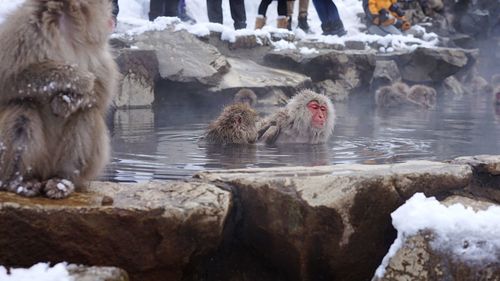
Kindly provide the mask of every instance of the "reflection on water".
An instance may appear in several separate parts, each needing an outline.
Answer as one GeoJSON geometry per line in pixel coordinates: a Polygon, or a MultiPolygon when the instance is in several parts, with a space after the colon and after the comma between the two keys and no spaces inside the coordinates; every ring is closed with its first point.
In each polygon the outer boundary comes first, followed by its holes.
{"type": "Polygon", "coordinates": [[[344,163],[363,163],[368,164],[401,162],[413,159],[440,160],[447,160],[458,156],[484,154],[499,154],[500,119],[489,95],[456,97],[441,97],[435,110],[377,110],[369,99],[360,97],[353,98],[346,104],[336,104],[337,122],[333,137],[328,144],[320,145],[290,145],[268,146],[261,144],[250,146],[241,145],[225,146],[215,146],[198,141],[209,122],[218,115],[223,105],[201,99],[171,100],[167,99],[152,109],[118,110],[115,115],[112,135],[113,159],[102,179],[117,181],[140,181],[154,179],[179,179],[189,177],[199,170],[303,165],[308,166],[344,163]]]}

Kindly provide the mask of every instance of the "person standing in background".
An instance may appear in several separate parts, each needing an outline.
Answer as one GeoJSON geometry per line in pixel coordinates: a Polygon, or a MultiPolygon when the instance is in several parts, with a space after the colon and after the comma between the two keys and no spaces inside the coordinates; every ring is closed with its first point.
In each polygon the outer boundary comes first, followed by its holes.
{"type": "MultiPolygon", "coordinates": [[[[264,27],[266,23],[266,15],[268,7],[271,3],[274,0],[262,0],[258,8],[258,16],[257,14],[255,25],[255,29],[260,29],[264,27]]],[[[288,27],[287,20],[287,0],[278,0],[277,11],[278,12],[277,27],[280,28],[286,29],[288,27]]]]}
{"type": "Polygon", "coordinates": [[[405,13],[401,8],[397,2],[397,0],[363,0],[363,9],[364,9],[368,24],[368,33],[384,36],[390,34],[401,35],[403,30],[404,31],[408,30],[411,26],[410,22],[406,20],[405,13]]]}
{"type": "MultiPolygon", "coordinates": [[[[234,22],[234,28],[237,30],[246,28],[246,13],[244,4],[244,0],[229,0],[230,8],[231,15],[234,22]]],[[[222,24],[223,22],[222,0],[207,0],[207,10],[209,21],[214,23],[218,23],[222,24]]]]}
{"type": "Polygon", "coordinates": [[[178,10],[179,0],[150,0],[150,4],[149,19],[150,21],[154,21],[156,18],[161,16],[174,17],[178,16],[178,10]]]}
{"type": "Polygon", "coordinates": [[[323,35],[333,35],[342,36],[347,33],[344,28],[342,21],[340,18],[337,7],[332,0],[313,0],[313,5],[314,5],[321,22],[322,22],[321,27],[323,31],[323,35]]]}
{"type": "MultiPolygon", "coordinates": [[[[299,10],[297,19],[298,23],[297,27],[301,29],[306,33],[310,33],[310,28],[307,21],[308,14],[309,0],[299,0],[299,10]]],[[[287,3],[288,29],[291,30],[291,26],[293,14],[295,0],[288,0],[287,3]]]]}

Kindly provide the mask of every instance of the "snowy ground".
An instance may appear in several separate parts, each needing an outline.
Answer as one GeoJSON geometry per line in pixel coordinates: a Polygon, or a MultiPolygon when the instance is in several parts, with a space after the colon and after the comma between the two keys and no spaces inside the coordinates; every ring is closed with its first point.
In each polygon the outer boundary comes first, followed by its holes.
{"type": "MultiPolygon", "coordinates": [[[[432,47],[437,45],[438,39],[434,33],[424,34],[423,39],[415,38],[411,35],[401,36],[390,35],[385,37],[367,34],[362,31],[364,26],[357,14],[363,13],[362,5],[360,0],[335,0],[336,4],[348,34],[340,38],[336,36],[321,36],[321,23],[311,2],[309,9],[309,23],[314,34],[306,34],[299,29],[294,29],[295,37],[305,40],[311,40],[333,44],[343,44],[348,40],[371,42],[378,42],[382,47],[378,51],[387,52],[402,49],[411,49],[420,46],[432,47]]],[[[223,1],[224,25],[209,23],[206,11],[206,0],[186,0],[188,14],[198,22],[194,25],[178,23],[176,29],[185,29],[194,34],[203,36],[212,31],[218,31],[222,33],[222,40],[234,41],[237,35],[254,34],[267,36],[271,32],[277,31],[276,27],[277,9],[277,2],[273,1],[267,12],[268,24],[263,30],[255,31],[253,29],[259,1],[246,1],[247,29],[236,31],[232,28],[233,24],[229,10],[229,1],[223,1]]],[[[160,30],[174,22],[172,18],[160,18],[153,22],[148,22],[149,0],[119,0],[120,11],[118,18],[117,36],[126,35],[132,36],[150,30],[160,30]]],[[[8,13],[25,0],[0,0],[0,23],[8,13]]],[[[274,47],[278,49],[295,49],[296,45],[280,42],[274,47]]],[[[293,19],[293,26],[297,24],[296,19],[298,11],[298,4],[296,4],[293,19]]],[[[424,29],[418,26],[414,29],[422,33],[424,29]]]]}
{"type": "MultiPolygon", "coordinates": [[[[4,267],[0,266],[0,280],[3,281],[62,281],[71,281],[74,279],[69,276],[65,263],[59,263],[52,267],[45,263],[39,263],[35,265],[28,269],[10,269],[9,275],[4,267]]],[[[8,0],[1,0],[6,1],[8,0]]]]}

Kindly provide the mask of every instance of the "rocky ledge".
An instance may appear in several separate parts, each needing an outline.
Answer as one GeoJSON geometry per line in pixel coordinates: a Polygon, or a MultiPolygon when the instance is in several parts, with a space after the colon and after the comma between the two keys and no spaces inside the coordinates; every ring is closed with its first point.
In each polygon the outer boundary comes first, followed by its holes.
{"type": "MultiPolygon", "coordinates": [[[[391,223],[391,213],[418,191],[441,200],[457,195],[476,201],[486,200],[495,206],[500,201],[497,168],[500,163],[500,156],[479,156],[457,159],[448,163],[419,161],[390,165],[346,165],[212,171],[201,172],[186,182],[127,184],[96,182],[66,199],[57,201],[40,198],[23,198],[10,193],[0,192],[0,264],[7,266],[29,266],[39,261],[84,264],[92,266],[114,266],[125,269],[133,280],[370,280],[397,234],[391,223]]],[[[390,277],[382,280],[404,280],[390,277]]],[[[434,252],[428,250],[428,255],[434,256],[434,252]]]]}

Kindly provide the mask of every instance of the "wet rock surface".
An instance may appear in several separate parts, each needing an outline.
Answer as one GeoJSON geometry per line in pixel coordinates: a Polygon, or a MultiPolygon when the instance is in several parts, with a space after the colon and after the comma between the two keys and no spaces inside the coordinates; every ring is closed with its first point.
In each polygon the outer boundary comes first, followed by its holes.
{"type": "Polygon", "coordinates": [[[202,183],[185,183],[181,182],[167,183],[154,182],[134,185],[106,183],[94,183],[83,191],[63,200],[49,200],[42,198],[23,198],[10,193],[0,192],[0,264],[14,266],[29,266],[40,261],[63,262],[91,265],[112,265],[125,269],[133,280],[178,280],[182,275],[182,270],[191,262],[217,248],[220,241],[224,223],[231,204],[230,194],[210,184],[202,183]]]}
{"type": "Polygon", "coordinates": [[[67,265],[67,269],[74,281],[128,281],[129,279],[128,275],[123,269],[112,267],[89,267],[78,265],[67,265]]]}
{"type": "Polygon", "coordinates": [[[278,276],[284,276],[284,280],[366,280],[371,277],[395,236],[390,223],[390,213],[417,191],[443,196],[455,190],[464,188],[471,180],[472,173],[469,165],[453,165],[441,163],[417,161],[405,164],[393,165],[343,165],[309,168],[305,167],[237,170],[214,172],[204,172],[197,175],[201,179],[230,184],[241,207],[240,242],[268,263],[279,270],[278,276]]]}
{"type": "MultiPolygon", "coordinates": [[[[498,185],[484,185],[484,177],[495,177],[498,156],[459,157],[449,163],[418,161],[389,165],[351,165],[269,168],[211,171],[200,172],[193,179],[186,182],[123,184],[96,182],[64,200],[51,200],[43,198],[24,198],[10,193],[0,192],[0,265],[26,267],[40,261],[58,262],[62,261],[93,266],[116,266],[127,271],[131,280],[263,280],[370,280],[395,237],[397,232],[392,228],[390,214],[417,192],[443,199],[447,198],[449,204],[459,202],[478,209],[484,208],[483,202],[490,204],[500,201],[498,185]],[[468,195],[465,199],[455,194],[468,195]]],[[[407,242],[417,250],[406,252],[394,267],[394,272],[402,272],[398,268],[407,261],[414,265],[405,267],[417,279],[432,276],[426,266],[447,268],[442,278],[458,276],[459,272],[476,273],[480,268],[449,263],[449,253],[437,253],[428,247],[433,235],[424,234],[407,242]]],[[[486,268],[498,275],[496,264],[486,268]]],[[[382,280],[409,280],[397,277],[382,280]]],[[[446,279],[421,279],[426,280],[450,280],[446,279]]]]}

